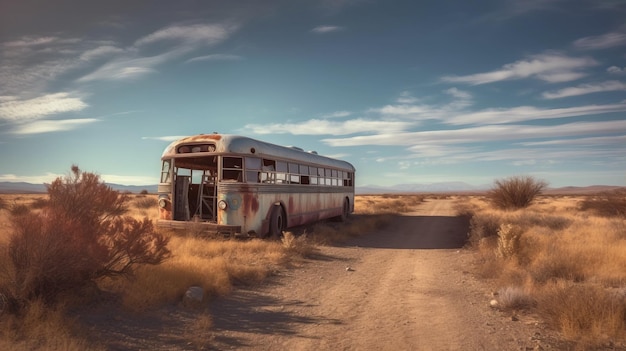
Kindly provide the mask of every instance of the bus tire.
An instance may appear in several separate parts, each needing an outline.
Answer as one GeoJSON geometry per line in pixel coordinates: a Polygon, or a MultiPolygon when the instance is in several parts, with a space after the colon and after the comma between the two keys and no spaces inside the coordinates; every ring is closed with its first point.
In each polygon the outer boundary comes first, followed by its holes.
{"type": "Polygon", "coordinates": [[[345,222],[349,216],[350,214],[350,207],[349,200],[346,198],[344,201],[341,215],[337,217],[337,220],[340,222],[345,222]]]}
{"type": "Polygon", "coordinates": [[[285,220],[283,212],[281,206],[275,205],[273,207],[270,219],[270,224],[268,237],[272,239],[278,239],[282,237],[285,224],[285,220]]]}

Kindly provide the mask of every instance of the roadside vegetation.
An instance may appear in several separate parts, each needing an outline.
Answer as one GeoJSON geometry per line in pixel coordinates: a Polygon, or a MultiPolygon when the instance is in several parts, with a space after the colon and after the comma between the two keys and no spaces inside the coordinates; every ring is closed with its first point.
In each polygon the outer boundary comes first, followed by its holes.
{"type": "MultiPolygon", "coordinates": [[[[204,302],[227,294],[236,286],[257,284],[277,270],[299,266],[306,258],[314,258],[319,245],[327,245],[369,232],[390,222],[393,214],[410,210],[422,201],[421,196],[357,196],[354,214],[344,223],[327,221],[286,233],[280,241],[257,240],[238,240],[201,235],[192,229],[186,232],[158,231],[151,222],[159,217],[155,194],[124,194],[111,190],[95,175],[74,167],[69,175],[52,183],[47,194],[21,195],[0,195],[0,349],[23,350],[102,350],[106,348],[80,336],[84,331],[73,314],[82,307],[106,303],[133,313],[147,313],[165,306],[183,306],[183,297],[190,286],[198,286],[204,290],[204,302]]],[[[201,313],[196,324],[210,329],[211,317],[201,313]]],[[[206,341],[197,339],[198,346],[206,341]]]]}
{"type": "Polygon", "coordinates": [[[480,275],[493,281],[496,286],[495,298],[498,308],[514,313],[533,312],[542,317],[545,322],[578,348],[584,349],[610,345],[617,340],[626,340],[626,217],[623,211],[626,200],[626,192],[581,196],[543,196],[534,191],[545,183],[539,181],[521,182],[522,186],[505,195],[499,192],[512,190],[509,186],[500,187],[505,181],[496,182],[496,187],[485,197],[476,196],[466,199],[459,206],[459,213],[471,217],[469,245],[476,250],[477,268],[480,275]],[[526,197],[531,194],[527,205],[521,206],[509,198],[526,197]]]}

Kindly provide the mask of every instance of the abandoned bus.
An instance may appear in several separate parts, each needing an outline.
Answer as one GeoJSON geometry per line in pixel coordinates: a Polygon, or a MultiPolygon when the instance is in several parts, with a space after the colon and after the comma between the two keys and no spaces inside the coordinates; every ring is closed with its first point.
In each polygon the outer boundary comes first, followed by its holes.
{"type": "Polygon", "coordinates": [[[156,224],[161,227],[186,228],[191,225],[204,231],[224,234],[263,237],[278,237],[288,228],[332,217],[343,220],[354,210],[354,168],[350,163],[326,157],[294,147],[285,147],[241,136],[220,134],[201,134],[174,141],[163,151],[160,183],[158,187],[160,218],[156,224]]]}

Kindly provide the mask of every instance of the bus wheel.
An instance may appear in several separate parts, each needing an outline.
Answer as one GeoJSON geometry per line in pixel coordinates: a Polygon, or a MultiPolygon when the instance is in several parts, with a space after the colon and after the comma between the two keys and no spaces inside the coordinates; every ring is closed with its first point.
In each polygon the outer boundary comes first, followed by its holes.
{"type": "Polygon", "coordinates": [[[285,224],[282,208],[279,206],[274,206],[272,211],[270,220],[269,237],[273,239],[278,239],[282,237],[283,231],[285,224]]]}
{"type": "Polygon", "coordinates": [[[348,198],[344,200],[342,215],[338,218],[340,222],[345,222],[349,216],[350,212],[350,207],[348,198]]]}

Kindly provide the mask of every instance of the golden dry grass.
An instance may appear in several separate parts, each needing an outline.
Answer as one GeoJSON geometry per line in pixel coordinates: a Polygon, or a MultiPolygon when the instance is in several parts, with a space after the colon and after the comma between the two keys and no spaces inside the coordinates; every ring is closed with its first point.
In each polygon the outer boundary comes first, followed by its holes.
{"type": "MultiPolygon", "coordinates": [[[[100,289],[115,293],[122,297],[123,307],[138,312],[166,304],[179,303],[189,286],[201,286],[205,292],[206,299],[227,294],[238,284],[258,284],[276,269],[280,269],[314,254],[318,244],[328,244],[366,233],[389,223],[392,214],[408,211],[422,202],[423,196],[382,196],[357,196],[355,202],[355,214],[345,223],[321,222],[307,228],[302,235],[286,232],[282,241],[252,240],[225,240],[221,238],[203,239],[192,233],[165,233],[171,238],[168,247],[172,253],[172,257],[160,265],[137,267],[132,280],[117,280],[103,279],[98,283],[100,289]]],[[[36,301],[23,316],[16,317],[5,314],[1,320],[0,349],[23,350],[99,350],[98,345],[91,345],[78,336],[80,327],[66,315],[62,307],[46,307],[36,301]]],[[[3,205],[0,209],[0,248],[6,247],[11,233],[9,216],[12,206],[25,206],[36,211],[48,196],[44,194],[28,195],[0,195],[3,205]]],[[[129,195],[128,214],[137,219],[149,218],[153,220],[158,219],[158,209],[156,205],[156,195],[129,195]]],[[[190,342],[198,348],[206,346],[206,338],[192,336],[204,333],[212,327],[211,317],[207,315],[194,324],[197,331],[190,331],[190,342]]],[[[0,251],[0,264],[4,267],[8,259],[5,251],[0,251]]],[[[81,303],[79,298],[73,303],[81,303]]]]}
{"type": "Polygon", "coordinates": [[[512,211],[504,211],[492,208],[486,200],[480,197],[468,198],[459,207],[459,213],[472,214],[470,243],[476,250],[477,271],[483,276],[494,280],[498,287],[500,306],[506,309],[531,309],[541,316],[566,339],[577,342],[580,347],[593,347],[626,337],[626,220],[622,217],[602,217],[591,211],[582,211],[580,204],[587,202],[587,197],[541,196],[527,209],[512,211]]]}

